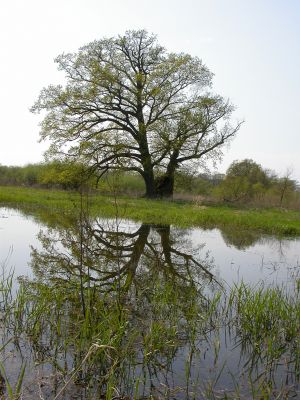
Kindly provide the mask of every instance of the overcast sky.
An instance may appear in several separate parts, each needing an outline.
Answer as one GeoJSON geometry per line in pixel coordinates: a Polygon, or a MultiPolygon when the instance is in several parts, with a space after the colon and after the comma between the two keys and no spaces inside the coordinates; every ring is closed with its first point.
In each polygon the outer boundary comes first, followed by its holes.
{"type": "Polygon", "coordinates": [[[42,161],[46,143],[38,143],[40,117],[29,112],[41,89],[49,84],[61,82],[64,74],[57,71],[54,58],[61,53],[74,51],[93,40],[122,34],[129,29],[145,29],[158,35],[158,41],[170,51],[189,53],[200,58],[214,74],[214,91],[231,100],[236,106],[235,119],[246,120],[239,133],[225,153],[223,161],[218,168],[223,172],[233,160],[250,158],[282,175],[288,167],[293,167],[293,177],[300,180],[300,109],[300,0],[108,0],[5,0],[0,2],[0,48],[1,52],[0,73],[1,84],[0,89],[1,134],[0,165],[22,165],[28,163],[42,161]]]}

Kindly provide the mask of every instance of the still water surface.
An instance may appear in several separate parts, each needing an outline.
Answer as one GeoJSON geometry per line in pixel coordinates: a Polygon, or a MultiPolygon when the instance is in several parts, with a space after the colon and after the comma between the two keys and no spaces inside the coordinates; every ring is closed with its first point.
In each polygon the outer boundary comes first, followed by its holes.
{"type": "MultiPolygon", "coordinates": [[[[196,250],[202,257],[208,256],[213,262],[215,275],[220,281],[224,281],[230,285],[240,280],[254,284],[262,280],[268,284],[285,283],[296,277],[300,263],[300,238],[278,238],[253,232],[229,231],[217,229],[202,229],[198,228],[188,229],[172,228],[174,234],[184,238],[186,248],[193,252],[196,250]]],[[[16,276],[25,275],[32,276],[32,272],[29,266],[31,258],[31,246],[41,249],[41,244],[37,234],[47,226],[35,215],[26,215],[19,210],[0,208],[0,253],[2,262],[9,256],[8,266],[14,268],[16,276]]],[[[136,230],[142,225],[129,221],[120,221],[119,230],[132,231],[136,230]]],[[[103,224],[114,225],[114,220],[103,221],[103,224]]]]}
{"type": "MultiPolygon", "coordinates": [[[[20,210],[0,208],[0,258],[4,271],[14,270],[14,289],[18,288],[18,276],[29,277],[22,283],[38,290],[44,285],[56,289],[60,286],[74,292],[81,284],[81,289],[93,288],[99,299],[104,293],[104,304],[109,305],[110,293],[116,293],[125,305],[127,322],[124,337],[133,326],[142,332],[134,345],[135,354],[122,358],[123,372],[114,375],[114,399],[144,398],[196,399],[217,398],[236,389],[250,399],[249,388],[264,369],[262,360],[255,365],[256,374],[250,386],[247,362],[250,358],[227,332],[214,321],[213,327],[203,326],[191,334],[195,326],[192,318],[186,316],[201,303],[204,308],[208,297],[212,297],[221,288],[229,288],[242,281],[252,285],[279,286],[291,289],[299,277],[300,240],[267,236],[252,232],[212,229],[180,229],[172,227],[112,220],[75,220],[62,215],[26,214],[20,210]],[[171,284],[175,300],[172,307],[167,302],[172,298],[167,296],[171,284]],[[164,330],[160,331],[157,320],[165,322],[164,330]],[[158,328],[156,340],[148,333],[158,328]],[[147,341],[151,336],[151,346],[147,341]]],[[[17,381],[21,365],[26,361],[26,368],[23,389],[23,399],[45,398],[53,400],[78,366],[75,361],[79,356],[76,350],[77,341],[62,339],[59,335],[76,337],[76,332],[65,332],[60,326],[55,342],[52,325],[43,329],[42,336],[33,341],[25,335],[19,338],[18,349],[10,342],[2,352],[1,361],[12,384],[17,381]]],[[[106,398],[110,385],[106,382],[104,391],[98,387],[103,376],[100,369],[83,368],[80,374],[85,376],[69,383],[59,398],[73,399],[106,398]]],[[[298,378],[280,361],[272,373],[279,392],[284,381],[291,390],[293,396],[299,396],[298,378]]],[[[2,330],[2,342],[16,334],[3,325],[2,330]]],[[[68,306],[63,312],[70,311],[72,300],[67,298],[68,306]]],[[[68,321],[73,318],[74,311],[66,317],[68,321]]],[[[94,331],[94,341],[101,341],[94,331]]]]}

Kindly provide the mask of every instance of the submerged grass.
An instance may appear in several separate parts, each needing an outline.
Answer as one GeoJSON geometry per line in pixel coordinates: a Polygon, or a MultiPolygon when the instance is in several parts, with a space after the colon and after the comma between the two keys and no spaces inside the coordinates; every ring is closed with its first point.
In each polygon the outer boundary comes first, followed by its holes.
{"type": "MultiPolygon", "coordinates": [[[[189,227],[198,226],[210,228],[215,227],[230,227],[245,230],[252,229],[263,233],[296,236],[300,235],[300,213],[278,209],[240,209],[223,206],[200,206],[194,203],[161,200],[135,199],[127,197],[118,197],[118,204],[120,217],[154,224],[171,224],[182,227],[189,227]]],[[[21,206],[30,209],[46,208],[60,212],[74,212],[74,207],[80,208],[80,194],[73,192],[58,191],[12,187],[0,187],[0,204],[10,206],[21,206]]],[[[114,218],[116,213],[115,198],[96,194],[89,194],[90,212],[92,216],[109,217],[114,218]]]]}
{"type": "Polygon", "coordinates": [[[0,361],[0,369],[5,385],[7,393],[7,399],[10,400],[19,400],[21,396],[23,382],[26,369],[26,363],[21,365],[20,371],[18,377],[15,387],[13,387],[10,383],[9,379],[7,376],[6,371],[2,363],[0,361]]]}
{"type": "MultiPolygon", "coordinates": [[[[103,398],[109,399],[153,399],[148,383],[150,378],[151,384],[160,379],[160,371],[170,371],[181,346],[190,345],[186,363],[186,380],[196,388],[187,392],[187,398],[204,399],[287,399],[296,393],[295,384],[300,380],[300,297],[299,282],[296,282],[294,291],[288,293],[285,288],[254,287],[241,283],[226,292],[216,292],[212,298],[201,301],[195,288],[183,295],[171,282],[163,286],[160,281],[153,282],[153,287],[125,299],[120,303],[118,294],[113,291],[102,293],[91,287],[86,287],[84,293],[87,308],[84,316],[81,306],[80,287],[73,282],[51,285],[24,279],[20,284],[17,295],[12,302],[7,295],[1,303],[1,311],[7,314],[5,324],[13,334],[14,340],[25,340],[34,350],[35,364],[51,363],[63,377],[54,398],[58,399],[62,393],[67,391],[69,385],[86,388],[85,395],[87,399],[103,398]],[[220,389],[219,379],[222,375],[231,373],[221,358],[215,377],[210,381],[202,379],[195,383],[191,377],[192,365],[189,361],[195,352],[201,353],[202,349],[210,344],[216,367],[221,353],[219,334],[221,328],[226,330],[231,344],[239,347],[242,361],[240,377],[236,375],[230,387],[220,389]],[[243,376],[247,377],[247,387],[243,381],[243,376]]],[[[27,370],[24,361],[14,390],[8,379],[4,364],[0,365],[9,398],[16,399],[20,394],[27,370]]],[[[2,277],[2,287],[11,292],[9,279],[2,277]]],[[[171,392],[166,386],[162,386],[166,392],[158,398],[171,398],[171,392]]],[[[178,393],[185,389],[176,387],[178,393]]]]}
{"type": "Polygon", "coordinates": [[[300,293],[299,280],[295,284],[295,289],[291,292],[279,287],[267,287],[266,289],[262,283],[259,287],[252,287],[242,282],[230,291],[228,303],[228,312],[232,319],[231,324],[235,331],[240,343],[245,347],[250,346],[252,356],[258,356],[260,359],[264,357],[274,360],[280,359],[287,351],[290,353],[289,361],[295,363],[298,378],[300,373],[300,293]]]}
{"type": "MultiPolygon", "coordinates": [[[[174,290],[174,285],[158,286],[147,292],[147,296],[153,296],[151,302],[145,300],[143,292],[134,302],[129,301],[120,303],[114,292],[100,293],[93,288],[86,288],[84,293],[88,311],[83,315],[81,307],[80,286],[76,287],[73,282],[70,287],[57,285],[51,287],[37,282],[30,282],[26,279],[21,281],[18,293],[10,308],[10,312],[5,322],[13,334],[14,338],[27,343],[35,350],[36,364],[51,363],[64,377],[55,399],[72,383],[86,388],[86,398],[122,399],[125,393],[131,398],[147,398],[140,395],[141,389],[148,391],[149,379],[156,381],[159,368],[166,372],[171,366],[179,347],[190,335],[191,325],[198,332],[206,332],[214,318],[215,306],[211,308],[206,300],[204,308],[202,299],[199,304],[195,293],[193,312],[184,307],[182,293],[174,290]]],[[[23,381],[25,369],[20,375],[23,381]]],[[[2,373],[6,378],[4,366],[2,373]]],[[[8,379],[6,385],[8,391],[8,379]]]]}

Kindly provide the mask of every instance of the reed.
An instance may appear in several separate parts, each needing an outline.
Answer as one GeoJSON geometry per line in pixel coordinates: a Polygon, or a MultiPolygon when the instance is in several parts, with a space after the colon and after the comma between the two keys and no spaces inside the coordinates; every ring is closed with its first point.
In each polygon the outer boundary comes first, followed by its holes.
{"type": "MultiPolygon", "coordinates": [[[[50,362],[64,377],[65,384],[61,384],[55,398],[76,382],[87,387],[87,399],[99,395],[111,400],[125,394],[137,399],[148,386],[148,371],[171,368],[179,348],[190,343],[186,361],[186,379],[188,384],[191,378],[192,359],[196,353],[201,354],[199,343],[208,343],[214,353],[216,372],[213,380],[204,382],[192,380],[189,384],[189,394],[194,393],[194,398],[216,399],[289,398],[294,388],[274,383],[277,367],[285,360],[295,380],[299,380],[300,341],[299,332],[300,321],[299,282],[295,284],[293,293],[282,287],[252,287],[242,282],[226,292],[218,290],[211,298],[202,299],[193,287],[184,294],[171,283],[163,286],[159,280],[152,286],[143,289],[135,304],[130,302],[118,304],[119,297],[113,292],[100,293],[91,287],[85,287],[84,292],[87,312],[83,316],[81,303],[80,282],[54,286],[23,280],[10,307],[2,303],[2,310],[6,315],[5,322],[15,337],[26,338],[28,345],[40,350],[39,363],[50,362]],[[233,379],[232,388],[219,390],[219,381],[227,366],[219,363],[220,347],[220,332],[225,329],[233,339],[232,343],[240,348],[244,373],[248,378],[248,386],[233,379]],[[42,354],[45,341],[49,344],[53,351],[42,354]],[[67,369],[64,361],[72,356],[73,362],[67,369]],[[145,306],[148,311],[145,319],[145,306]]],[[[22,366],[14,390],[10,383],[2,363],[1,370],[10,400],[20,395],[27,365],[22,366]]],[[[2,278],[2,288],[11,291],[10,278],[2,278]]]]}

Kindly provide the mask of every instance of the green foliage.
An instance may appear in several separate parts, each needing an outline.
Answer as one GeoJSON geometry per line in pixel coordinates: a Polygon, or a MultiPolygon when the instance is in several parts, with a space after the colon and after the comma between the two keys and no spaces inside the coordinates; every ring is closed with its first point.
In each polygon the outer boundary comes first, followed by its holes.
{"type": "Polygon", "coordinates": [[[263,169],[262,166],[249,159],[239,161],[234,161],[227,170],[226,176],[219,186],[214,189],[214,194],[216,198],[226,202],[235,202],[258,206],[283,206],[297,209],[300,204],[300,197],[298,189],[297,182],[291,178],[291,173],[289,169],[283,177],[278,177],[274,172],[263,169]]]}
{"type": "Polygon", "coordinates": [[[287,172],[286,176],[275,178],[273,184],[273,192],[274,192],[278,195],[279,201],[279,206],[288,205],[290,201],[291,201],[298,189],[296,181],[290,178],[290,174],[287,172]]]}
{"type": "Polygon", "coordinates": [[[46,185],[47,187],[58,186],[64,189],[79,189],[83,185],[87,183],[90,178],[89,173],[87,169],[84,165],[77,163],[54,162],[47,164],[47,165],[42,172],[39,182],[42,185],[46,185]]]}
{"type": "Polygon", "coordinates": [[[147,197],[171,197],[173,193],[175,172],[184,165],[190,168],[204,164],[208,160],[220,158],[223,145],[234,137],[241,124],[231,126],[229,120],[234,109],[228,100],[208,91],[211,85],[212,74],[199,58],[182,53],[169,53],[158,43],[155,35],[148,34],[145,30],[128,31],[122,36],[98,40],[81,47],[77,53],[59,55],[56,60],[59,69],[65,73],[67,84],[45,87],[31,110],[35,112],[45,111],[46,115],[41,126],[41,140],[48,139],[51,144],[48,154],[52,157],[63,152],[67,158],[88,164],[101,173],[108,170],[139,173],[145,183],[147,197]]]}
{"type": "Polygon", "coordinates": [[[175,176],[175,192],[180,193],[196,195],[209,195],[213,187],[213,179],[208,176],[200,175],[193,175],[186,172],[177,172],[175,176]]]}
{"type": "Polygon", "coordinates": [[[0,165],[0,181],[2,185],[19,185],[23,183],[22,169],[21,167],[13,166],[12,167],[4,166],[0,165]]]}
{"type": "Polygon", "coordinates": [[[262,166],[256,163],[250,159],[245,159],[241,161],[234,161],[229,167],[226,173],[226,177],[246,177],[248,181],[251,185],[258,183],[260,183],[264,186],[267,186],[269,182],[268,177],[266,173],[263,169],[262,166]]]}
{"type": "Polygon", "coordinates": [[[84,165],[77,163],[69,163],[56,161],[48,163],[29,164],[22,167],[10,166],[0,166],[0,184],[3,185],[30,186],[37,186],[50,188],[53,187],[65,189],[78,189],[83,184],[95,185],[96,179],[95,175],[91,174],[84,165]]]}
{"type": "Polygon", "coordinates": [[[267,175],[267,174],[260,165],[249,159],[247,159],[240,161],[234,161],[229,167],[226,173],[226,176],[224,180],[220,185],[215,192],[217,196],[221,197],[224,200],[230,202],[245,202],[263,194],[270,185],[270,180],[267,175]]]}

